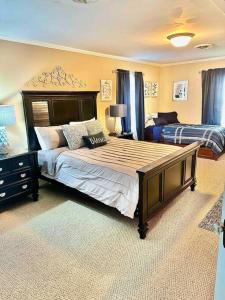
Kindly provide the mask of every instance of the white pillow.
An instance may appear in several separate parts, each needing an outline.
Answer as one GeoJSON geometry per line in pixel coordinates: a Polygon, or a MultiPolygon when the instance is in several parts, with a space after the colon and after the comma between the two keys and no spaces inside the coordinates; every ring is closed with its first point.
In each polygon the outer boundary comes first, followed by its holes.
{"type": "Polygon", "coordinates": [[[66,146],[67,144],[67,142],[64,136],[61,126],[51,126],[47,127],[34,127],[38,140],[42,150],[47,150],[54,149],[60,147],[66,146]]]}
{"type": "Polygon", "coordinates": [[[62,126],[63,130],[63,132],[68,143],[69,148],[70,150],[74,150],[80,148],[84,146],[83,136],[87,136],[88,134],[86,127],[84,124],[79,124],[75,125],[64,125],[62,126]]]}
{"type": "Polygon", "coordinates": [[[145,122],[145,128],[149,126],[154,126],[155,124],[154,120],[152,119],[145,122]]]}
{"type": "Polygon", "coordinates": [[[73,125],[84,124],[95,120],[97,119],[93,118],[92,119],[84,121],[72,122],[69,123],[69,125],[73,125]]]}

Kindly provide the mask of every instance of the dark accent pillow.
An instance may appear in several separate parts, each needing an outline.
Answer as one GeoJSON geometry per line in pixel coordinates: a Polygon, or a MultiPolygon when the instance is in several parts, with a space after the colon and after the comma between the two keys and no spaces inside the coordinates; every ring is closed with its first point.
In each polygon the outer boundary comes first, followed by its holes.
{"type": "Polygon", "coordinates": [[[163,118],[159,118],[161,117],[157,118],[153,118],[153,120],[156,126],[157,125],[166,125],[169,123],[163,118]]]}
{"type": "Polygon", "coordinates": [[[158,118],[162,118],[167,121],[167,124],[178,123],[180,123],[177,118],[177,114],[178,116],[177,112],[174,111],[174,112],[163,113],[161,112],[158,113],[158,118]]]}
{"type": "Polygon", "coordinates": [[[85,146],[89,148],[89,149],[93,149],[100,146],[106,145],[107,143],[106,137],[104,136],[103,132],[99,132],[101,133],[93,134],[95,135],[83,136],[83,138],[85,146]]]}

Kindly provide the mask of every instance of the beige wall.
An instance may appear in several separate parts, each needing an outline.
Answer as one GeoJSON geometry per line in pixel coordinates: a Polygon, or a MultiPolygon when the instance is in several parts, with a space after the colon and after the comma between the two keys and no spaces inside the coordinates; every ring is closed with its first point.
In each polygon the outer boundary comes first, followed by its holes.
{"type": "Polygon", "coordinates": [[[214,68],[225,67],[225,60],[215,60],[213,61],[206,61],[199,63],[193,63],[177,65],[165,67],[161,67],[160,72],[160,90],[159,111],[170,111],[174,110],[178,112],[178,117],[181,122],[190,123],[201,123],[201,111],[202,107],[201,103],[202,99],[201,88],[201,77],[200,70],[206,70],[210,68],[214,68]],[[189,80],[188,101],[181,102],[173,101],[172,100],[173,81],[177,81],[178,80],[189,80]]]}
{"type": "MultiPolygon", "coordinates": [[[[118,68],[122,68],[134,71],[142,71],[145,75],[144,79],[147,81],[156,81],[160,82],[159,93],[159,98],[145,98],[145,109],[146,113],[160,111],[169,111],[174,110],[178,112],[180,121],[190,123],[199,123],[201,120],[201,75],[199,72],[204,69],[221,67],[225,67],[225,60],[206,61],[204,62],[161,67],[161,68],[144,64],[100,57],[71,52],[5,41],[0,41],[0,48],[1,52],[0,59],[0,103],[15,104],[17,121],[16,125],[6,128],[8,129],[11,146],[23,149],[27,147],[26,135],[23,110],[22,101],[20,91],[30,89],[44,90],[44,87],[35,88],[27,85],[27,82],[34,76],[43,71],[51,71],[55,66],[60,65],[69,73],[73,73],[75,77],[86,82],[86,88],[79,90],[100,90],[100,79],[113,79],[113,102],[102,102],[99,94],[97,103],[98,109],[98,116],[101,121],[106,124],[105,112],[111,103],[115,102],[116,94],[116,75],[111,71],[118,68]],[[189,80],[188,101],[181,103],[172,101],[172,93],[173,81],[178,80],[189,80]]],[[[69,87],[65,88],[49,87],[45,90],[73,90],[69,87]]]]}
{"type": "MultiPolygon", "coordinates": [[[[27,147],[24,117],[20,90],[33,89],[43,90],[43,87],[35,88],[28,87],[26,84],[32,77],[43,71],[51,71],[55,66],[59,65],[63,67],[66,72],[74,74],[76,78],[83,80],[87,83],[86,88],[81,90],[100,90],[100,79],[113,79],[113,102],[115,102],[116,92],[116,75],[111,71],[118,68],[122,68],[134,71],[142,71],[145,75],[145,80],[154,81],[159,81],[159,68],[154,66],[125,61],[94,56],[65,51],[5,41],[0,41],[0,99],[0,103],[15,104],[17,121],[16,125],[6,128],[8,129],[11,146],[23,149],[27,147]]],[[[102,102],[98,95],[98,115],[101,121],[105,124],[105,114],[106,108],[112,103],[108,102],[102,102]]],[[[158,108],[158,99],[146,98],[146,112],[155,112],[158,108]]],[[[49,87],[45,90],[61,90],[64,88],[49,87]]],[[[73,90],[68,87],[64,90],[73,90]]]]}

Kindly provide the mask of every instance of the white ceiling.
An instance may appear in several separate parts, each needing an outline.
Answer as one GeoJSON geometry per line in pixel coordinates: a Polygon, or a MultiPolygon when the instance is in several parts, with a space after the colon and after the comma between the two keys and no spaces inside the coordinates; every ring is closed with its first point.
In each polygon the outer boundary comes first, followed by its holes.
{"type": "Polygon", "coordinates": [[[100,0],[88,5],[75,3],[71,0],[0,0],[0,38],[4,39],[34,41],[44,43],[48,43],[107,54],[158,63],[168,63],[225,56],[225,0],[100,0]],[[197,34],[188,47],[178,49],[173,47],[166,38],[169,34],[182,31],[189,31],[197,34]],[[192,47],[201,43],[214,43],[216,47],[206,50],[195,49],[192,47]]]}

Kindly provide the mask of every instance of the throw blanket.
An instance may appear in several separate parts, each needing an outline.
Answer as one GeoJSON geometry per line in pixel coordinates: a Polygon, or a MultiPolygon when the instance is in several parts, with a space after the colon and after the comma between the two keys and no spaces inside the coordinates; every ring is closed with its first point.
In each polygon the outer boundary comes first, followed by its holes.
{"type": "Polygon", "coordinates": [[[196,141],[203,141],[205,146],[209,148],[218,156],[224,149],[225,145],[225,127],[214,125],[199,125],[177,124],[170,124],[172,125],[167,125],[163,127],[162,133],[162,137],[165,142],[179,144],[188,144],[192,143],[196,141]]]}

